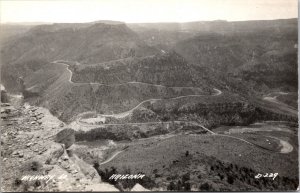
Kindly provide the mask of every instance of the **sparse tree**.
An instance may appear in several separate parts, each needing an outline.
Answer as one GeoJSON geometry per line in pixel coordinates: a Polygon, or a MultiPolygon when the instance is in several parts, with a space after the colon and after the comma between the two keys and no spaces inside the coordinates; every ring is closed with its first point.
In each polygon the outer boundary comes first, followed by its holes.
{"type": "Polygon", "coordinates": [[[176,190],[176,187],[173,181],[168,185],[167,190],[172,190],[170,191],[175,190],[176,190]]]}
{"type": "Polygon", "coordinates": [[[230,174],[227,179],[227,181],[229,184],[233,184],[234,183],[234,179],[230,174]]]}
{"type": "Polygon", "coordinates": [[[210,186],[206,181],[204,184],[200,185],[199,189],[205,191],[209,191],[210,190],[210,186]]]}
{"type": "Polygon", "coordinates": [[[189,155],[189,151],[186,151],[185,156],[188,157],[189,155]]]}

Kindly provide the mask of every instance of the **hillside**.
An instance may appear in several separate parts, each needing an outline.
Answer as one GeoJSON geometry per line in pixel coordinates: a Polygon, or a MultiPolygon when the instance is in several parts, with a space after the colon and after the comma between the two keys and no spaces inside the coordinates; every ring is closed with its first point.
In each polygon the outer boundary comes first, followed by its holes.
{"type": "MultiPolygon", "coordinates": [[[[286,92],[290,93],[297,92],[298,88],[297,59],[298,42],[297,31],[297,19],[282,19],[280,20],[242,21],[230,22],[221,20],[211,21],[201,21],[182,23],[133,23],[127,25],[135,32],[148,44],[157,47],[163,52],[173,50],[185,58],[189,64],[197,65],[206,70],[206,75],[213,81],[217,79],[214,83],[218,88],[240,94],[251,99],[250,95],[258,98],[262,98],[272,92],[286,92]]],[[[297,109],[297,101],[290,94],[277,97],[288,104],[293,104],[290,108],[297,109]]]]}
{"type": "Polygon", "coordinates": [[[65,141],[58,142],[54,139],[57,133],[62,133],[66,130],[63,123],[55,117],[45,108],[31,106],[27,104],[23,105],[21,100],[19,101],[22,105],[18,106],[11,106],[9,103],[1,104],[1,131],[4,135],[0,137],[2,142],[1,151],[1,169],[2,178],[1,181],[1,191],[27,192],[54,191],[94,191],[98,190],[113,191],[119,191],[113,186],[103,182],[93,167],[85,162],[76,155],[71,148],[67,149],[63,146],[65,141]],[[46,178],[36,178],[29,180],[24,180],[28,176],[43,176],[46,178]]]}
{"type": "Polygon", "coordinates": [[[236,33],[232,35],[212,33],[208,34],[202,34],[197,36],[177,43],[174,49],[183,56],[190,62],[200,66],[210,68],[233,91],[250,94],[257,93],[266,94],[272,90],[293,91],[297,90],[297,29],[295,24],[294,28],[287,28],[280,26],[277,31],[271,31],[267,29],[253,32],[236,33]]]}
{"type": "Polygon", "coordinates": [[[229,22],[223,20],[180,23],[127,24],[116,21],[99,21],[87,23],[57,23],[49,25],[22,26],[7,28],[1,50],[1,115],[3,125],[0,130],[5,134],[1,141],[3,145],[4,183],[6,190],[44,191],[48,190],[71,191],[147,190],[158,191],[248,191],[295,190],[298,186],[298,88],[298,69],[297,60],[298,42],[297,19],[284,20],[229,22]],[[41,173],[45,174],[66,175],[67,179],[47,184],[38,180],[28,184],[19,179],[23,175],[41,173]],[[138,180],[108,180],[112,174],[146,174],[145,178],[138,180]],[[274,178],[263,177],[256,179],[255,175],[277,173],[274,178]]]}
{"type": "MultiPolygon", "coordinates": [[[[164,99],[188,95],[211,94],[214,87],[232,93],[237,93],[245,98],[252,100],[252,96],[261,97],[273,91],[295,91],[297,87],[297,32],[295,28],[295,20],[278,20],[270,21],[228,22],[224,21],[204,22],[196,22],[180,24],[127,24],[118,22],[104,21],[82,24],[57,24],[36,26],[17,38],[6,42],[2,49],[3,64],[1,73],[3,85],[11,92],[23,92],[27,101],[47,107],[56,115],[65,121],[80,113],[87,111],[95,111],[106,114],[120,113],[130,110],[143,101],[150,99],[164,99]],[[153,42],[149,42],[143,35],[149,34],[149,30],[161,30],[161,37],[154,37],[153,42]],[[65,65],[50,63],[58,60],[64,61],[65,65]],[[162,50],[157,43],[167,46],[169,50],[162,50]],[[170,44],[163,41],[161,43],[159,39],[173,42],[170,44]],[[147,45],[146,42],[153,46],[156,45],[157,49],[147,45]],[[175,45],[173,52],[171,44],[175,45]],[[159,26],[170,26],[164,28],[159,26]]],[[[283,98],[291,95],[279,97],[280,101],[287,101],[291,104],[297,104],[294,98],[283,98]]],[[[251,101],[255,105],[260,106],[260,102],[251,101]]],[[[221,102],[230,100],[231,96],[221,102]]]]}
{"type": "Polygon", "coordinates": [[[143,101],[155,99],[166,99],[189,95],[210,95],[213,91],[213,85],[206,79],[198,75],[204,72],[187,64],[184,59],[173,53],[161,56],[160,55],[130,60],[124,60],[117,62],[103,63],[95,65],[70,65],[70,70],[65,63],[54,63],[45,65],[42,69],[36,71],[24,79],[23,92],[27,101],[47,107],[53,113],[63,120],[66,121],[78,114],[88,111],[94,111],[107,114],[119,113],[130,110],[143,101]]]}
{"type": "Polygon", "coordinates": [[[177,42],[185,40],[201,34],[212,33],[225,34],[227,35],[232,34],[249,33],[253,33],[258,31],[262,31],[266,30],[272,33],[272,32],[290,30],[295,30],[297,23],[297,19],[281,19],[281,20],[239,21],[235,21],[231,22],[223,20],[207,21],[200,21],[180,23],[172,22],[174,23],[131,23],[127,24],[130,28],[138,34],[147,44],[151,45],[156,46],[162,49],[172,49],[177,42]]]}
{"type": "Polygon", "coordinates": [[[1,48],[2,69],[1,74],[4,85],[10,90],[15,91],[14,87],[10,83],[15,85],[19,84],[15,80],[20,77],[24,77],[38,69],[46,63],[61,59],[77,61],[83,63],[95,63],[131,57],[139,57],[151,55],[157,53],[156,49],[149,46],[139,39],[138,35],[131,30],[124,24],[112,24],[96,23],[91,25],[75,27],[71,24],[67,25],[62,24],[44,25],[33,27],[27,32],[18,37],[6,42],[1,48]]]}
{"type": "MultiPolygon", "coordinates": [[[[297,150],[285,155],[269,151],[248,145],[239,140],[232,139],[225,136],[209,135],[205,134],[195,135],[186,135],[171,136],[165,139],[153,138],[132,142],[129,147],[110,162],[100,166],[99,170],[103,171],[108,170],[112,167],[117,171],[121,173],[132,172],[144,172],[151,180],[142,185],[147,185],[154,190],[159,187],[163,190],[210,191],[220,191],[239,190],[248,191],[253,190],[262,191],[270,189],[283,190],[291,190],[296,188],[298,184],[298,168],[295,159],[298,155],[297,150]],[[263,173],[271,170],[276,170],[280,175],[273,182],[268,179],[256,179],[253,177],[259,173],[263,173]],[[286,163],[290,163],[291,167],[286,168],[286,163]],[[184,181],[190,185],[185,187],[184,181]],[[208,185],[204,186],[205,182],[208,185]]],[[[297,137],[290,137],[290,141],[297,143],[297,137]]]]}
{"type": "Polygon", "coordinates": [[[125,60],[112,61],[110,62],[92,65],[70,65],[70,69],[74,72],[72,79],[76,82],[89,82],[107,84],[118,84],[126,82],[139,82],[167,86],[179,87],[182,86],[189,87],[187,86],[202,87],[209,86],[211,77],[207,77],[207,72],[205,68],[200,68],[197,66],[189,64],[183,57],[174,52],[169,52],[171,53],[159,54],[148,57],[138,58],[132,58],[125,60]]]}
{"type": "Polygon", "coordinates": [[[155,53],[155,49],[151,48],[141,41],[135,33],[124,24],[118,24],[114,25],[101,23],[97,23],[86,27],[75,27],[70,24],[65,25],[63,24],[43,25],[34,27],[22,36],[6,44],[2,51],[4,63],[19,63],[34,58],[44,59],[48,61],[52,61],[60,59],[66,59],[89,63],[106,61],[124,58],[131,56],[140,56],[151,55],[155,53]]]}

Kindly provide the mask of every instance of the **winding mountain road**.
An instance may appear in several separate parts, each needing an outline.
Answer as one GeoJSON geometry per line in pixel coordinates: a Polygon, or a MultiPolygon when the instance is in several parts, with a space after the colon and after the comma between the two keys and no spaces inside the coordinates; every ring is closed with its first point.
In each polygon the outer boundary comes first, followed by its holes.
{"type": "MultiPolygon", "coordinates": [[[[69,65],[65,63],[59,61],[55,61],[51,63],[58,64],[65,66],[67,71],[69,72],[68,82],[72,84],[79,85],[96,85],[110,87],[120,86],[130,84],[140,84],[152,86],[159,87],[167,88],[178,89],[196,89],[201,90],[200,88],[196,87],[190,87],[192,86],[186,87],[177,87],[161,85],[150,83],[148,83],[136,81],[125,82],[117,84],[106,84],[94,82],[83,83],[77,82],[73,82],[72,80],[73,72],[69,69],[69,65]]],[[[219,89],[218,91],[221,93],[222,93],[219,89]]]]}
{"type": "Polygon", "coordinates": [[[276,137],[272,136],[267,136],[274,139],[275,139],[279,141],[282,148],[281,147],[280,153],[284,153],[283,154],[292,152],[293,150],[293,146],[288,142],[276,137]]]}
{"type": "MultiPolygon", "coordinates": [[[[142,84],[152,86],[168,88],[179,89],[201,89],[196,87],[171,87],[149,83],[130,81],[132,82],[126,82],[118,84],[105,84],[93,82],[87,83],[76,83],[72,81],[73,72],[69,69],[69,65],[60,61],[55,61],[52,63],[64,65],[69,73],[68,82],[72,84],[81,85],[95,85],[111,87],[124,85],[129,84],[142,84]]],[[[130,110],[121,113],[113,114],[100,114],[100,116],[105,117],[124,118],[129,115],[135,110],[145,103],[150,102],[154,102],[164,100],[174,100],[189,97],[202,97],[208,95],[186,95],[182,96],[174,97],[170,98],[148,99],[141,102],[130,110]]],[[[205,127],[202,125],[192,121],[172,121],[178,123],[183,122],[193,124],[198,126],[205,130],[209,133],[215,136],[225,137],[229,137],[229,138],[238,140],[248,144],[262,149],[271,151],[271,150],[238,137],[222,134],[218,134],[205,127]]],[[[126,123],[104,124],[100,124],[96,125],[84,123],[80,122],[81,118],[79,118],[75,122],[83,126],[107,126],[112,125],[110,126],[117,125],[142,125],[153,124],[172,123],[171,121],[167,122],[155,122],[133,123],[126,123]]],[[[278,153],[289,153],[293,150],[293,146],[286,141],[279,139],[276,140],[280,140],[280,144],[282,145],[282,150],[278,153]]],[[[99,164],[101,165],[105,164],[111,161],[118,155],[124,151],[119,151],[114,153],[110,158],[99,164]]],[[[222,91],[214,88],[215,94],[210,96],[217,96],[222,94],[222,91]]],[[[277,97],[270,99],[266,97],[263,99],[273,101],[277,97]]]]}
{"type": "Polygon", "coordinates": [[[276,92],[274,93],[270,93],[262,99],[275,103],[280,103],[282,102],[278,101],[277,97],[280,95],[288,95],[288,93],[284,92],[276,92]],[[275,96],[270,96],[273,94],[273,95],[276,94],[275,96]]]}
{"type": "Polygon", "coordinates": [[[290,106],[287,104],[278,100],[278,96],[283,95],[287,95],[290,93],[284,92],[272,92],[274,93],[269,93],[269,94],[263,97],[263,100],[270,102],[275,104],[282,109],[284,109],[284,110],[289,112],[295,115],[298,115],[298,110],[295,109],[291,106],[290,106]]]}
{"type": "Polygon", "coordinates": [[[77,123],[81,125],[82,126],[94,126],[92,127],[99,126],[108,126],[127,125],[145,125],[154,124],[173,123],[187,123],[198,126],[205,130],[206,131],[210,134],[216,136],[225,137],[238,140],[248,144],[259,148],[265,150],[277,153],[282,153],[284,154],[289,153],[293,151],[293,146],[288,142],[281,139],[269,136],[267,137],[275,138],[273,139],[279,140],[280,143],[282,148],[281,148],[280,152],[274,151],[267,148],[254,143],[250,142],[246,140],[245,139],[230,135],[223,134],[219,134],[214,132],[202,125],[196,122],[192,121],[174,121],[158,122],[154,122],[134,123],[122,123],[108,124],[104,124],[92,125],[80,122],[80,119],[77,123]]]}
{"type": "MultiPolygon", "coordinates": [[[[196,89],[201,90],[200,88],[196,87],[169,87],[167,86],[154,84],[141,82],[137,82],[131,81],[133,82],[128,82],[117,84],[111,84],[93,83],[74,83],[72,80],[73,73],[69,68],[68,69],[69,65],[60,61],[55,61],[51,63],[58,64],[60,64],[65,66],[67,71],[69,72],[69,77],[68,79],[69,83],[79,85],[89,85],[94,84],[102,86],[106,86],[111,87],[124,85],[129,84],[141,84],[154,86],[159,87],[169,88],[178,89],[196,89]]],[[[131,109],[127,111],[121,113],[111,114],[101,114],[101,116],[106,117],[120,118],[124,118],[131,114],[131,113],[145,103],[150,102],[152,102],[164,100],[173,100],[190,97],[198,97],[209,96],[207,95],[183,95],[185,96],[180,96],[169,98],[149,99],[145,100],[141,102],[137,105],[131,109]]],[[[215,88],[214,89],[214,90],[216,93],[210,96],[217,96],[222,94],[222,91],[215,88]]]]}
{"type": "MultiPolygon", "coordinates": [[[[267,137],[270,137],[280,141],[281,148],[279,152],[274,150],[274,151],[262,146],[256,144],[248,141],[244,139],[237,137],[229,135],[221,134],[214,133],[214,132],[210,130],[199,124],[196,124],[199,126],[208,131],[209,133],[215,135],[213,136],[225,137],[238,140],[263,150],[270,151],[276,153],[280,153],[285,154],[289,153],[293,151],[293,146],[289,143],[288,142],[278,138],[269,136],[267,137]]],[[[118,151],[111,156],[110,158],[99,164],[100,165],[106,164],[107,163],[113,160],[116,156],[122,152],[124,151],[122,150],[120,151],[118,151]]]]}
{"type": "MultiPolygon", "coordinates": [[[[153,102],[165,100],[174,100],[183,98],[192,97],[198,97],[209,96],[207,95],[183,95],[185,96],[171,97],[173,98],[156,99],[148,99],[141,102],[133,108],[125,112],[114,114],[100,114],[101,116],[105,117],[109,117],[118,118],[116,119],[124,118],[130,115],[133,111],[137,109],[145,103],[149,102],[153,102]]],[[[210,96],[217,96],[223,93],[219,90],[214,88],[214,89],[216,92],[216,94],[210,96]]]]}
{"type": "Polygon", "coordinates": [[[124,151],[122,150],[123,151],[118,151],[113,154],[110,158],[101,163],[98,164],[101,165],[102,165],[107,163],[113,160],[116,156],[122,152],[124,151]]]}

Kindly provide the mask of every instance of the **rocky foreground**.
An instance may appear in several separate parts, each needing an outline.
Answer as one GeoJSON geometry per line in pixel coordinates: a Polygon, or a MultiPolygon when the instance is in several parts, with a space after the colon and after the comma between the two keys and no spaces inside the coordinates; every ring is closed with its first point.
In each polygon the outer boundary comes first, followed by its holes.
{"type": "Polygon", "coordinates": [[[119,191],[114,186],[102,182],[100,177],[95,169],[90,165],[86,163],[75,155],[69,147],[75,142],[74,134],[65,129],[65,125],[55,117],[51,115],[47,109],[39,107],[30,106],[25,104],[15,108],[8,103],[2,103],[1,106],[1,135],[2,179],[1,191],[119,191]]]}

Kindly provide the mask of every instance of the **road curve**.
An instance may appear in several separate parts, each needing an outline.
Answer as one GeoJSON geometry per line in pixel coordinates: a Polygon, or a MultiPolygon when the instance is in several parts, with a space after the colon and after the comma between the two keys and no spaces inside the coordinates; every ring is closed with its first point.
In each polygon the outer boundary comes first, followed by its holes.
{"type": "Polygon", "coordinates": [[[79,85],[96,85],[110,87],[120,86],[130,84],[142,84],[152,86],[168,88],[179,89],[201,89],[197,87],[179,87],[167,86],[155,84],[142,82],[137,81],[133,81],[127,82],[116,84],[106,84],[94,82],[85,83],[81,83],[73,82],[72,80],[73,72],[69,69],[69,65],[65,63],[57,61],[51,62],[55,64],[60,64],[66,67],[66,69],[69,73],[69,75],[68,82],[72,84],[79,85]]]}
{"type": "Polygon", "coordinates": [[[279,97],[277,96],[283,95],[287,95],[290,93],[282,92],[272,92],[274,93],[269,93],[269,94],[263,97],[263,100],[276,104],[279,106],[281,106],[285,110],[295,115],[298,115],[298,111],[294,109],[294,108],[287,104],[282,102],[277,99],[279,97]],[[271,95],[273,94],[274,96],[271,95]],[[274,95],[275,94],[277,95],[274,95]]]}
{"type": "Polygon", "coordinates": [[[286,141],[279,139],[280,141],[280,145],[281,143],[282,149],[280,150],[281,152],[282,153],[289,153],[293,151],[293,146],[289,143],[286,141]]]}
{"type": "MultiPolygon", "coordinates": [[[[135,81],[118,84],[112,84],[110,85],[98,83],[75,83],[72,81],[72,77],[73,73],[68,67],[69,67],[69,65],[62,62],[57,61],[51,62],[55,64],[60,64],[65,66],[67,71],[69,72],[69,75],[68,82],[72,84],[81,85],[89,85],[94,84],[104,86],[108,86],[110,87],[123,85],[128,84],[143,84],[155,86],[160,87],[178,89],[178,88],[185,89],[183,88],[194,89],[201,89],[197,87],[171,87],[160,85],[148,83],[140,82],[133,82],[135,81]]],[[[127,111],[121,113],[111,114],[101,114],[101,116],[106,117],[123,118],[131,114],[134,110],[138,108],[142,105],[147,102],[152,102],[164,100],[174,100],[189,97],[198,97],[209,96],[207,95],[183,95],[185,96],[171,97],[173,98],[148,99],[141,102],[137,105],[131,109],[127,111]]],[[[214,89],[214,90],[216,93],[210,96],[217,96],[222,94],[222,91],[215,88],[214,89]]]]}
{"type": "MultiPolygon", "coordinates": [[[[149,102],[153,102],[165,100],[174,100],[183,98],[192,97],[198,97],[209,96],[207,95],[184,95],[186,96],[181,96],[169,98],[159,99],[148,99],[141,102],[133,108],[127,111],[121,113],[111,114],[100,114],[101,116],[106,117],[111,117],[116,118],[118,119],[127,117],[129,115],[135,110],[145,103],[149,102]]],[[[219,90],[214,88],[214,89],[216,92],[216,94],[210,96],[217,96],[223,93],[219,90]]]]}
{"type": "Polygon", "coordinates": [[[192,121],[175,121],[157,122],[153,122],[133,123],[125,123],[105,124],[91,125],[89,124],[80,122],[80,119],[78,122],[76,121],[79,125],[86,127],[87,126],[91,126],[95,127],[100,126],[108,126],[127,125],[143,125],[154,124],[173,123],[189,123],[200,127],[205,130],[210,134],[215,136],[231,138],[231,139],[235,139],[248,144],[264,150],[270,151],[276,153],[280,153],[284,154],[292,152],[293,148],[293,146],[289,143],[286,141],[271,136],[267,136],[278,140],[279,140],[282,147],[280,151],[281,152],[274,151],[264,147],[248,141],[244,139],[230,135],[223,134],[219,134],[214,132],[202,125],[196,122],[192,121]]]}
{"type": "MultiPolygon", "coordinates": [[[[208,131],[212,134],[216,136],[225,137],[231,138],[234,139],[241,141],[250,145],[258,148],[261,149],[269,151],[276,153],[280,153],[285,154],[289,153],[293,151],[293,146],[289,143],[283,140],[274,137],[268,136],[270,137],[279,140],[282,147],[280,151],[281,152],[273,151],[271,150],[259,145],[253,143],[241,138],[229,135],[221,134],[214,133],[214,132],[210,130],[199,124],[198,124],[199,126],[208,131]]],[[[107,163],[113,160],[116,156],[122,152],[123,152],[123,150],[115,153],[108,159],[98,165],[102,165],[107,163]]]]}
{"type": "Polygon", "coordinates": [[[123,151],[118,151],[113,154],[110,158],[101,163],[98,164],[101,165],[102,165],[107,163],[113,160],[116,156],[122,152],[124,151],[122,150],[123,151]]]}
{"type": "Polygon", "coordinates": [[[276,137],[272,136],[267,136],[274,139],[275,139],[279,141],[282,148],[281,147],[280,153],[283,153],[284,154],[292,152],[294,148],[293,147],[290,143],[286,141],[276,137]]]}
{"type": "MultiPolygon", "coordinates": [[[[55,61],[51,63],[60,64],[66,66],[66,70],[70,73],[69,74],[68,82],[72,84],[81,85],[90,85],[94,84],[102,86],[110,86],[108,87],[119,86],[129,84],[142,84],[168,88],[181,88],[198,89],[200,88],[194,87],[169,87],[167,86],[148,83],[140,82],[133,82],[135,81],[117,84],[113,84],[107,85],[109,84],[93,83],[76,83],[72,81],[73,72],[69,69],[69,65],[62,62],[56,61],[55,61]]],[[[197,97],[208,96],[206,95],[184,95],[186,96],[181,96],[169,98],[161,99],[151,99],[145,100],[143,101],[133,108],[125,112],[114,114],[101,114],[101,116],[106,117],[123,118],[127,116],[142,105],[147,102],[153,102],[163,100],[174,100],[182,98],[191,97],[197,97]]],[[[265,149],[267,149],[258,145],[250,142],[244,139],[228,135],[222,134],[218,134],[197,123],[193,122],[188,122],[194,124],[198,125],[209,133],[217,136],[230,137],[230,138],[239,140],[248,144],[253,145],[260,148],[265,149]]],[[[292,151],[293,150],[293,146],[292,146],[287,142],[280,139],[278,139],[283,148],[281,149],[280,153],[288,153],[292,151]]],[[[99,125],[97,126],[113,125],[123,125],[144,124],[151,124],[172,123],[170,122],[149,122],[145,123],[136,123],[114,124],[103,124],[99,125]]],[[[107,160],[101,163],[100,164],[100,165],[105,164],[109,162],[115,158],[118,154],[122,152],[123,151],[118,151],[111,157],[107,160]]],[[[217,96],[223,93],[219,90],[215,88],[213,89],[217,92],[214,94],[210,96],[217,96]]],[[[79,119],[78,121],[76,120],[77,123],[82,124],[79,119]]],[[[263,99],[267,100],[270,98],[266,97],[263,99]]],[[[175,122],[184,122],[182,121],[172,121],[175,122]]],[[[90,126],[96,126],[98,125],[88,125],[90,126]]],[[[86,127],[88,124],[85,124],[86,127]]],[[[273,98],[270,100],[274,100],[273,98]]]]}

